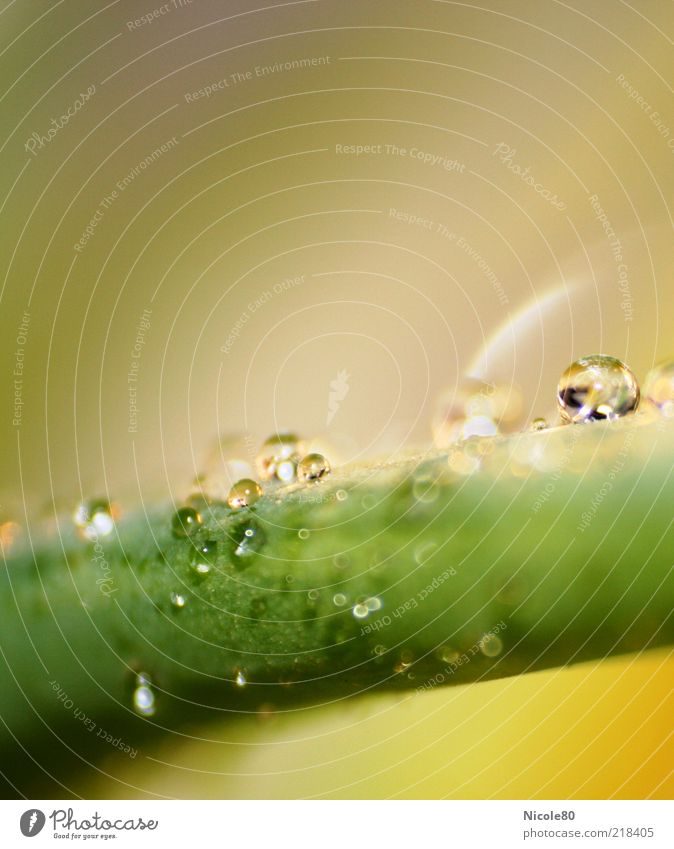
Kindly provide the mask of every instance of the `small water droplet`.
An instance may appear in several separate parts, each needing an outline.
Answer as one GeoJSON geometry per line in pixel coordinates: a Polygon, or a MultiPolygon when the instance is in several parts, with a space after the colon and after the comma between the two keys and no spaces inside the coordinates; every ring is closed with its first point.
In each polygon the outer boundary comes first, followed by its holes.
{"type": "Polygon", "coordinates": [[[459,652],[450,646],[445,645],[440,647],[437,651],[437,655],[440,660],[445,663],[453,663],[457,661],[460,656],[459,652]]]}
{"type": "Polygon", "coordinates": [[[380,656],[384,654],[386,652],[386,648],[383,644],[379,644],[374,647],[373,652],[376,656],[380,656]]]}
{"type": "Polygon", "coordinates": [[[481,465],[481,459],[477,456],[472,456],[467,452],[461,448],[455,448],[449,452],[447,461],[450,470],[456,474],[463,476],[468,476],[478,471],[481,465]]]}
{"type": "Polygon", "coordinates": [[[559,407],[562,418],[568,423],[577,423],[601,420],[615,420],[635,410],[639,404],[640,391],[635,377],[628,367],[618,359],[604,355],[593,355],[579,359],[571,364],[564,372],[559,381],[557,393],[559,407]]]}
{"type": "Polygon", "coordinates": [[[439,489],[435,478],[428,474],[421,474],[415,478],[412,489],[414,498],[419,502],[425,504],[429,504],[436,501],[439,493],[439,489]]]}
{"type": "Polygon", "coordinates": [[[487,437],[511,431],[520,414],[522,403],[522,394],[515,385],[501,385],[473,378],[465,380],[456,388],[442,396],[437,406],[431,425],[435,445],[439,448],[445,448],[454,443],[472,436],[487,437]]]}
{"type": "Polygon", "coordinates": [[[415,548],[414,555],[415,562],[420,565],[429,560],[438,549],[438,545],[435,542],[430,541],[426,542],[422,542],[415,548]]]}
{"type": "Polygon", "coordinates": [[[305,540],[309,538],[310,534],[309,530],[305,528],[303,528],[298,531],[298,536],[301,540],[305,540]]]}
{"type": "Polygon", "coordinates": [[[344,501],[348,499],[348,493],[345,489],[340,489],[336,491],[336,496],[337,500],[342,501],[344,501]]]}
{"type": "Polygon", "coordinates": [[[258,618],[262,616],[266,613],[267,609],[267,603],[265,599],[260,597],[256,597],[251,600],[250,608],[253,618],[258,618]]]}
{"type": "Polygon", "coordinates": [[[545,430],[548,426],[546,419],[542,417],[537,417],[532,420],[530,428],[533,431],[540,431],[545,430]]]}
{"type": "Polygon", "coordinates": [[[113,531],[115,526],[115,508],[105,499],[93,499],[82,503],[74,511],[73,519],[83,536],[92,540],[110,535],[113,531]]]}
{"type": "Polygon", "coordinates": [[[666,417],[671,418],[674,413],[674,359],[660,363],[650,370],[646,376],[644,384],[644,396],[662,412],[666,417]]]}
{"type": "Polygon", "coordinates": [[[319,591],[315,589],[313,589],[308,592],[308,596],[309,600],[314,601],[316,601],[319,597],[319,591]]]}
{"type": "Polygon", "coordinates": [[[496,635],[492,634],[486,634],[479,642],[479,648],[483,655],[490,658],[498,656],[501,652],[503,648],[502,640],[496,635]]]}
{"type": "Polygon", "coordinates": [[[412,652],[408,650],[403,650],[400,654],[398,662],[393,666],[393,671],[398,674],[404,671],[411,666],[414,660],[414,657],[412,652]]]}
{"type": "Polygon", "coordinates": [[[312,453],[305,456],[300,462],[297,468],[297,475],[299,481],[306,482],[317,482],[331,473],[331,467],[329,461],[322,455],[318,453],[312,453]]]}
{"type": "Polygon", "coordinates": [[[184,538],[193,536],[199,529],[202,524],[202,518],[196,509],[189,507],[183,507],[174,514],[172,521],[172,532],[175,537],[184,538]]]}
{"type": "Polygon", "coordinates": [[[362,619],[368,616],[370,611],[367,606],[363,603],[359,603],[353,606],[352,612],[354,617],[358,619],[362,619]]]}
{"type": "Polygon", "coordinates": [[[210,540],[196,546],[192,556],[191,563],[193,569],[197,575],[202,576],[209,574],[212,565],[212,561],[215,557],[217,552],[217,541],[210,540]]]}
{"type": "Polygon", "coordinates": [[[148,717],[154,715],[156,708],[156,701],[154,691],[152,690],[150,678],[146,673],[139,673],[136,677],[136,686],[133,693],[132,700],[134,711],[142,716],[148,717]]]}
{"type": "Polygon", "coordinates": [[[286,583],[291,584],[293,583],[295,579],[293,575],[288,573],[285,577],[285,579],[286,583]]]}
{"type": "Polygon", "coordinates": [[[248,684],[245,674],[243,670],[240,669],[236,671],[234,682],[235,681],[236,687],[243,688],[248,684]]]}
{"type": "Polygon", "coordinates": [[[377,597],[369,597],[364,602],[369,611],[372,612],[379,610],[384,605],[381,599],[377,597]]]}
{"type": "Polygon", "coordinates": [[[263,494],[262,489],[258,483],[250,479],[241,479],[233,485],[229,492],[227,500],[228,506],[232,509],[236,510],[249,507],[256,503],[263,494]]]}
{"type": "Polygon", "coordinates": [[[275,479],[285,483],[290,483],[295,479],[297,467],[303,449],[299,437],[292,433],[285,432],[271,436],[264,442],[256,459],[256,466],[261,480],[270,480],[275,479]]]}
{"type": "Polygon", "coordinates": [[[261,527],[250,516],[246,520],[229,528],[228,535],[233,544],[233,555],[240,560],[249,560],[262,549],[265,543],[265,536],[261,527]]]}
{"type": "Polygon", "coordinates": [[[343,553],[338,553],[333,556],[333,563],[336,569],[342,569],[346,568],[349,564],[349,558],[347,554],[343,553]]]}
{"type": "Polygon", "coordinates": [[[347,602],[347,596],[342,593],[337,593],[333,595],[333,602],[336,606],[340,607],[344,606],[347,602]]]}
{"type": "Polygon", "coordinates": [[[171,592],[170,597],[171,602],[172,606],[178,610],[185,608],[186,601],[185,596],[179,593],[175,592],[171,592]]]}

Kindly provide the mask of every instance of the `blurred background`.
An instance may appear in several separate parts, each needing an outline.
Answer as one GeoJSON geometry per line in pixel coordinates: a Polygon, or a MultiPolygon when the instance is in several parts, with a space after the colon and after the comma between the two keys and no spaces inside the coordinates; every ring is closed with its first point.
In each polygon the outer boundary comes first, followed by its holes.
{"type": "MultiPolygon", "coordinates": [[[[674,170],[673,47],[670,8],[656,0],[613,2],[395,0],[256,2],[252,0],[115,2],[6,0],[0,14],[2,361],[11,407],[0,421],[2,522],[18,520],[33,533],[86,495],[108,493],[128,507],[159,498],[182,499],[194,476],[212,467],[214,439],[236,433],[243,460],[274,430],[289,428],[322,445],[337,464],[429,444],[437,398],[454,392],[467,375],[522,387],[521,424],[554,411],[556,378],[574,358],[599,351],[623,358],[641,378],[657,359],[673,354],[674,304],[671,200],[674,170]]],[[[278,718],[245,719],[187,738],[156,744],[134,761],[112,753],[97,786],[72,787],[84,796],[361,797],[671,797],[671,658],[655,654],[407,698],[387,697],[278,718]]]]}

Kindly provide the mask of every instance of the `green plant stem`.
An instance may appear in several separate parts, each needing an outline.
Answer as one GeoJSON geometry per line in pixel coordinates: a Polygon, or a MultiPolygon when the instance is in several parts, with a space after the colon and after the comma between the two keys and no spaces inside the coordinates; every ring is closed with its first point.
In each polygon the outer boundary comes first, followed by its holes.
{"type": "Polygon", "coordinates": [[[193,539],[176,538],[171,531],[171,505],[126,515],[101,545],[105,559],[65,521],[59,534],[38,538],[7,558],[0,593],[0,685],[4,739],[75,723],[75,709],[100,723],[102,715],[132,716],[133,672],[148,672],[157,696],[156,715],[142,721],[160,725],[217,711],[233,712],[312,701],[329,701],[376,689],[421,688],[478,681],[644,649],[673,641],[674,537],[672,529],[674,424],[645,421],[636,416],[617,423],[567,427],[482,443],[491,449],[474,475],[459,474],[480,450],[474,442],[449,463],[447,453],[348,470],[318,484],[267,494],[251,509],[236,514],[220,503],[203,511],[203,524],[193,539]],[[207,541],[218,542],[207,576],[194,570],[195,548],[207,541]],[[256,551],[244,557],[234,552],[252,522],[257,529],[256,551]],[[184,596],[181,610],[171,603],[171,592],[184,596]]]}

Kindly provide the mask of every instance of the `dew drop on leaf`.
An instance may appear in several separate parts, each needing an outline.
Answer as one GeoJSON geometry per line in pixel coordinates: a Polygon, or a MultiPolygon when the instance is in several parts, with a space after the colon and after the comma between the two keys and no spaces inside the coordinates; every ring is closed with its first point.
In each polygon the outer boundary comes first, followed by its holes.
{"type": "Polygon", "coordinates": [[[263,493],[262,489],[258,483],[250,479],[245,478],[236,482],[231,488],[228,495],[227,503],[230,508],[236,510],[252,506],[259,500],[263,493]]]}
{"type": "Polygon", "coordinates": [[[316,482],[324,478],[330,474],[331,468],[329,461],[321,454],[316,453],[312,453],[305,456],[300,462],[297,468],[297,476],[299,481],[306,482],[316,482]]]}
{"type": "Polygon", "coordinates": [[[492,634],[486,634],[479,642],[479,648],[483,655],[490,658],[497,657],[501,652],[503,648],[502,640],[496,635],[492,634]]]}
{"type": "Polygon", "coordinates": [[[604,355],[590,355],[574,362],[565,370],[560,378],[557,392],[558,404],[563,421],[570,423],[580,423],[601,420],[615,420],[635,410],[639,404],[640,393],[636,378],[627,366],[616,358],[604,355]]]}
{"type": "Polygon", "coordinates": [[[83,536],[91,540],[110,535],[114,529],[115,525],[114,519],[115,511],[109,501],[102,499],[93,499],[81,503],[74,512],[73,519],[83,536]]]}
{"type": "Polygon", "coordinates": [[[196,574],[202,577],[210,573],[213,560],[217,552],[217,541],[209,540],[195,547],[191,560],[191,564],[192,568],[196,574]]]}
{"type": "Polygon", "coordinates": [[[176,610],[180,610],[184,608],[186,604],[185,596],[179,593],[175,592],[171,592],[170,597],[171,604],[176,610]]]}
{"type": "Polygon", "coordinates": [[[647,374],[644,384],[644,396],[661,411],[663,415],[669,418],[674,417],[674,359],[659,364],[647,374]]]}
{"type": "Polygon", "coordinates": [[[172,532],[175,537],[180,538],[192,537],[199,529],[202,524],[202,519],[197,510],[192,507],[183,507],[174,514],[172,521],[172,532]]]}
{"type": "Polygon", "coordinates": [[[302,445],[298,436],[292,433],[286,432],[273,435],[264,442],[256,459],[256,466],[261,480],[277,480],[287,484],[295,480],[297,467],[302,451],[302,445]]]}
{"type": "Polygon", "coordinates": [[[239,561],[248,561],[261,550],[265,543],[265,536],[263,531],[259,524],[255,521],[251,517],[230,528],[228,532],[229,539],[232,543],[232,555],[239,561]]]}
{"type": "Polygon", "coordinates": [[[139,715],[147,717],[154,715],[156,708],[156,701],[154,692],[151,686],[151,682],[149,676],[145,673],[139,673],[136,677],[136,686],[133,692],[132,701],[134,711],[139,715]]]}

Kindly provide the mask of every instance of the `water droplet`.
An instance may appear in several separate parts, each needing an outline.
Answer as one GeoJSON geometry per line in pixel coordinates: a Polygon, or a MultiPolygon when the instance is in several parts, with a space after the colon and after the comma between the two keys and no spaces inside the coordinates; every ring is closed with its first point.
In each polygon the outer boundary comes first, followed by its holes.
{"type": "Polygon", "coordinates": [[[364,603],[370,612],[376,611],[380,609],[384,605],[381,599],[377,597],[371,597],[366,599],[364,603]]]}
{"type": "Polygon", "coordinates": [[[193,553],[191,563],[193,570],[200,576],[205,576],[211,571],[212,561],[215,557],[217,552],[217,541],[209,540],[196,547],[193,553]]]}
{"type": "Polygon", "coordinates": [[[466,380],[457,388],[441,397],[431,423],[434,444],[439,448],[445,448],[453,443],[472,436],[484,437],[509,432],[520,415],[522,404],[522,396],[519,389],[512,385],[501,385],[472,378],[466,380]]]}
{"type": "Polygon", "coordinates": [[[248,683],[245,675],[243,670],[240,669],[236,671],[234,682],[238,688],[244,688],[248,683]]]}
{"type": "Polygon", "coordinates": [[[171,603],[174,608],[178,610],[185,608],[186,601],[185,596],[179,593],[175,592],[171,592],[170,597],[171,603]]]}
{"type": "Polygon", "coordinates": [[[105,499],[93,499],[82,503],[76,508],[73,518],[82,535],[89,539],[94,540],[111,534],[115,526],[115,508],[105,499]]]}
{"type": "Polygon", "coordinates": [[[242,479],[233,485],[229,492],[227,503],[231,509],[239,509],[249,507],[256,503],[263,494],[262,489],[258,483],[250,479],[242,479]]]}
{"type": "Polygon", "coordinates": [[[266,613],[267,609],[267,603],[265,599],[260,597],[252,598],[250,606],[253,618],[258,618],[262,616],[266,613]]]}
{"type": "Polygon", "coordinates": [[[228,531],[228,535],[233,544],[233,555],[242,560],[250,559],[261,550],[265,543],[265,536],[261,526],[251,518],[247,520],[231,527],[228,531]]]}
{"type": "Polygon", "coordinates": [[[374,597],[369,597],[358,601],[352,609],[353,616],[358,619],[364,619],[372,612],[381,609],[382,605],[381,599],[374,597]]]}
{"type": "Polygon", "coordinates": [[[172,531],[174,536],[180,538],[191,537],[198,531],[202,523],[202,518],[198,511],[191,507],[183,507],[174,514],[172,521],[172,531]]]}
{"type": "Polygon", "coordinates": [[[454,663],[460,656],[459,652],[450,646],[445,645],[440,647],[437,651],[437,655],[440,660],[445,663],[454,663]]]}
{"type": "Polygon", "coordinates": [[[340,501],[344,501],[348,499],[348,493],[347,491],[343,489],[339,489],[336,493],[336,498],[340,501]]]}
{"type": "Polygon", "coordinates": [[[309,530],[305,528],[303,528],[298,531],[298,536],[301,540],[305,540],[309,538],[310,534],[309,530]]]}
{"type": "Polygon", "coordinates": [[[342,569],[346,568],[349,564],[349,556],[344,553],[338,553],[333,556],[333,563],[336,569],[342,569]]]}
{"type": "Polygon", "coordinates": [[[344,606],[347,602],[347,596],[342,593],[337,593],[333,595],[333,602],[336,606],[340,607],[344,606]]]}
{"type": "Polygon", "coordinates": [[[439,546],[434,542],[430,541],[421,543],[415,548],[414,555],[415,562],[420,565],[430,559],[437,550],[439,546]]]}
{"type": "Polygon", "coordinates": [[[319,597],[319,591],[315,589],[308,591],[308,599],[312,601],[316,601],[319,597]]]}
{"type": "Polygon", "coordinates": [[[285,432],[273,435],[264,442],[256,459],[256,464],[259,476],[263,480],[270,480],[274,479],[287,483],[292,482],[296,475],[297,466],[302,452],[302,445],[297,435],[285,432]]]}
{"type": "Polygon", "coordinates": [[[674,360],[660,363],[647,373],[644,385],[644,396],[662,412],[666,417],[671,418],[674,414],[674,360]]]}
{"type": "Polygon", "coordinates": [[[403,650],[400,654],[398,662],[394,665],[393,670],[396,673],[400,673],[402,672],[412,665],[414,658],[413,653],[408,650],[403,650]]]}
{"type": "Polygon", "coordinates": [[[483,655],[490,658],[498,656],[501,652],[503,648],[502,640],[496,635],[492,634],[486,634],[479,642],[479,648],[483,655]]]}
{"type": "Polygon", "coordinates": [[[142,716],[148,717],[154,715],[156,708],[156,701],[149,676],[145,673],[139,673],[136,677],[136,686],[133,693],[132,701],[135,712],[142,716]]]}
{"type": "Polygon", "coordinates": [[[533,431],[540,431],[545,430],[548,426],[546,419],[542,417],[537,417],[532,420],[530,428],[533,431]]]}
{"type": "Polygon", "coordinates": [[[477,456],[472,456],[464,450],[460,448],[454,448],[448,455],[448,465],[451,471],[462,476],[468,476],[478,471],[481,465],[481,459],[477,456]]]}
{"type": "Polygon", "coordinates": [[[416,477],[413,484],[413,495],[416,500],[421,503],[428,504],[432,503],[437,500],[439,490],[435,478],[428,474],[423,474],[416,477]]]}
{"type": "Polygon", "coordinates": [[[571,364],[562,375],[558,385],[558,402],[562,418],[567,422],[576,423],[600,420],[614,420],[635,410],[638,406],[640,394],[636,378],[626,365],[616,358],[603,355],[592,355],[580,359],[571,364]]]}
{"type": "Polygon", "coordinates": [[[377,656],[381,656],[386,652],[386,648],[383,644],[379,644],[374,647],[373,653],[377,656]]]}
{"type": "Polygon", "coordinates": [[[286,583],[291,584],[294,582],[295,578],[292,574],[286,574],[285,579],[286,583]]]}
{"type": "Polygon", "coordinates": [[[352,612],[354,617],[358,619],[362,619],[368,616],[370,611],[367,606],[363,603],[359,603],[353,606],[352,612]]]}
{"type": "Polygon", "coordinates": [[[298,480],[305,482],[315,482],[320,480],[330,474],[331,468],[329,461],[323,455],[316,453],[312,453],[305,456],[300,462],[297,468],[297,474],[298,480]]]}

